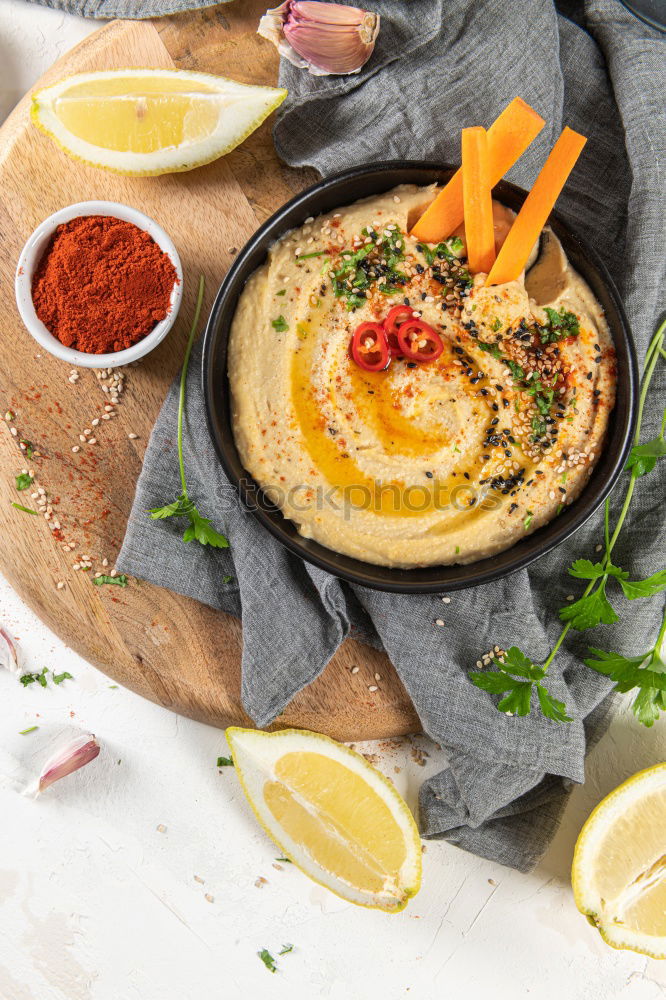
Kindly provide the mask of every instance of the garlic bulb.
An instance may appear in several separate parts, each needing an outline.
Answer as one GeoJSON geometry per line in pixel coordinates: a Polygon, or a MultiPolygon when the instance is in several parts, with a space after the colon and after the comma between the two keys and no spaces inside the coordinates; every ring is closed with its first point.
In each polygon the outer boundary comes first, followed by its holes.
{"type": "Polygon", "coordinates": [[[299,68],[307,68],[312,75],[345,75],[359,72],[372,53],[380,26],[379,15],[355,7],[315,0],[287,0],[278,7],[268,10],[259,22],[258,33],[273,42],[284,57],[299,68]]]}

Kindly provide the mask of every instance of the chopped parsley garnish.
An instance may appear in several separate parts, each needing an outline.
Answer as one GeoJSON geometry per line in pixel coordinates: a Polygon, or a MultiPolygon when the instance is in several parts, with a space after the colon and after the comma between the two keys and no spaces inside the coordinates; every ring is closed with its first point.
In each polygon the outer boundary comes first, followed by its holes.
{"type": "Polygon", "coordinates": [[[116,585],[123,587],[127,586],[128,581],[126,575],[122,574],[115,577],[103,574],[93,578],[93,585],[100,586],[107,584],[116,585]]]}
{"type": "Polygon", "coordinates": [[[580,332],[579,322],[577,316],[572,312],[562,309],[559,312],[549,307],[545,307],[545,311],[548,317],[548,325],[540,328],[539,333],[541,341],[544,345],[560,341],[565,338],[571,336],[577,337],[580,332]]]}
{"type": "Polygon", "coordinates": [[[529,528],[532,522],[534,516],[533,512],[528,510],[526,516],[524,520],[524,527],[526,531],[529,528]]]}
{"type": "Polygon", "coordinates": [[[43,687],[47,687],[47,682],[46,677],[47,669],[45,666],[40,673],[26,673],[20,676],[19,679],[20,683],[25,687],[35,682],[39,683],[43,687]]]}
{"type": "Polygon", "coordinates": [[[260,951],[256,953],[266,967],[270,972],[275,973],[277,970],[273,956],[265,948],[260,951]]]}
{"type": "Polygon", "coordinates": [[[276,296],[282,297],[280,296],[285,296],[286,292],[286,289],[282,289],[274,294],[276,294],[276,296]]]}
{"type": "Polygon", "coordinates": [[[502,359],[501,351],[496,343],[489,343],[481,341],[477,341],[477,346],[483,351],[492,355],[495,359],[500,360],[502,359]]]}
{"type": "Polygon", "coordinates": [[[277,862],[293,863],[290,858],[284,857],[279,857],[274,860],[277,862]]]}
{"type": "Polygon", "coordinates": [[[318,252],[313,252],[306,254],[301,254],[297,255],[296,260],[302,260],[319,257],[325,254],[326,251],[316,251],[318,252]]]}
{"type": "Polygon", "coordinates": [[[29,727],[21,731],[19,731],[19,735],[25,735],[37,730],[39,727],[36,725],[29,727]]]}
{"type": "Polygon", "coordinates": [[[59,674],[52,674],[52,679],[55,685],[59,685],[65,680],[70,679],[74,679],[72,675],[67,671],[65,671],[59,674]]]}
{"type": "Polygon", "coordinates": [[[360,307],[366,301],[368,289],[374,284],[381,294],[391,295],[396,293],[410,280],[397,266],[405,257],[405,246],[404,237],[400,230],[388,230],[388,223],[381,240],[375,229],[368,227],[362,228],[362,235],[372,241],[365,243],[355,251],[346,250],[342,252],[339,265],[331,273],[332,286],[336,298],[345,298],[348,311],[360,307]]]}
{"type": "Polygon", "coordinates": [[[279,956],[287,954],[293,951],[294,946],[292,943],[283,945],[281,951],[280,949],[279,956]]]}
{"type": "Polygon", "coordinates": [[[233,578],[231,575],[227,575],[222,578],[222,584],[227,584],[231,582],[232,582],[233,578]]]}
{"type": "Polygon", "coordinates": [[[439,243],[431,248],[425,244],[420,243],[416,245],[416,249],[422,253],[428,266],[432,266],[436,259],[446,259],[450,261],[458,261],[458,253],[462,250],[463,246],[462,240],[458,236],[439,243]]]}
{"type": "Polygon", "coordinates": [[[271,321],[272,326],[276,332],[283,332],[289,329],[289,326],[285,319],[283,315],[279,315],[277,318],[271,321]]]}
{"type": "Polygon", "coordinates": [[[26,473],[21,473],[15,477],[16,489],[19,491],[23,491],[29,487],[33,482],[33,477],[26,473]]]}
{"type": "Polygon", "coordinates": [[[510,372],[514,379],[525,379],[525,373],[522,367],[514,361],[507,359],[505,363],[510,372]]]}
{"type": "Polygon", "coordinates": [[[495,318],[491,328],[492,328],[493,332],[498,332],[501,328],[501,322],[499,318],[495,318]]]}
{"type": "Polygon", "coordinates": [[[231,756],[227,757],[219,756],[217,760],[216,766],[219,767],[230,766],[234,766],[234,762],[231,756]]]}

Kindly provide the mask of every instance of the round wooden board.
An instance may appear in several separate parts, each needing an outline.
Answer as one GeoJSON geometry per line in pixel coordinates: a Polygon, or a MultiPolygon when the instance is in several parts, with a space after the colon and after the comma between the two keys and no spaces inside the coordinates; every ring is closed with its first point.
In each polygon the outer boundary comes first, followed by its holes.
{"type": "MultiPolygon", "coordinates": [[[[277,160],[268,122],[231,155],[197,171],[155,178],[125,178],[74,163],[29,123],[29,96],[25,97],[0,130],[0,301],[3,323],[0,338],[0,412],[13,411],[14,421],[0,421],[0,568],[25,601],[70,646],[116,680],[171,710],[220,726],[251,723],[240,705],[241,626],[237,620],[163,589],[135,580],[126,588],[92,586],[91,577],[106,557],[112,567],[121,543],[147,439],[169,385],[180,365],[199,272],[206,276],[208,307],[232,258],[229,249],[241,247],[260,222],[296,192],[313,181],[314,175],[289,169],[277,160]],[[69,383],[69,367],[40,350],[21,325],[13,296],[14,268],[23,243],[42,218],[69,203],[98,198],[128,203],[151,215],[171,234],[179,250],[186,278],[181,316],[165,343],[136,367],[129,368],[117,418],[99,424],[96,444],[72,453],[82,430],[103,413],[107,399],[94,372],[81,370],[78,383],[69,383]],[[30,490],[17,495],[13,478],[26,465],[35,470],[35,485],[48,491],[63,537],[55,537],[44,517],[32,517],[12,507],[12,501],[35,507],[30,490]],[[72,566],[82,554],[93,558],[93,572],[74,571],[72,566]],[[40,454],[28,461],[18,446],[21,438],[29,440],[40,454]],[[63,552],[62,540],[75,542],[75,550],[63,552]]],[[[239,0],[215,8],[148,22],[113,21],[63,57],[36,87],[76,72],[131,66],[180,67],[227,75],[244,82],[275,84],[278,61],[273,47],[255,34],[266,0],[239,0]]],[[[418,718],[401,682],[385,656],[347,640],[319,679],[297,696],[274,725],[311,728],[344,740],[382,738],[420,730],[418,718]],[[378,692],[368,692],[375,671],[381,674],[378,692]]]]}

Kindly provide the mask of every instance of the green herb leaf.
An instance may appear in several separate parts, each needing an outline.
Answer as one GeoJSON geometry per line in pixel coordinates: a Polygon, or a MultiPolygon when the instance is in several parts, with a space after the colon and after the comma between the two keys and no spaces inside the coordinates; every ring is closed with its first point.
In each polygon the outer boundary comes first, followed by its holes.
{"type": "Polygon", "coordinates": [[[123,587],[127,586],[128,583],[126,575],[122,574],[113,577],[109,575],[102,574],[102,575],[93,578],[92,583],[97,586],[108,585],[117,585],[123,587]]]}
{"type": "Polygon", "coordinates": [[[274,860],[277,862],[293,863],[290,858],[284,857],[279,857],[274,860]]]}
{"type": "Polygon", "coordinates": [[[14,502],[10,504],[14,508],[29,514],[36,515],[38,514],[38,512],[22,505],[14,502]]]}
{"type": "Polygon", "coordinates": [[[282,290],[275,292],[276,296],[280,297],[285,296],[286,292],[286,289],[280,289],[282,290]]]}
{"type": "Polygon", "coordinates": [[[573,721],[572,717],[568,716],[565,704],[561,701],[553,697],[542,684],[538,683],[536,685],[539,703],[542,712],[544,716],[558,723],[568,723],[573,721]]]}
{"type": "Polygon", "coordinates": [[[234,762],[232,756],[226,757],[221,756],[217,758],[217,767],[234,766],[234,762]]]}
{"type": "Polygon", "coordinates": [[[36,725],[29,727],[21,731],[19,731],[19,735],[24,735],[32,732],[37,730],[39,727],[36,725]]]}
{"type": "Polygon", "coordinates": [[[625,579],[620,580],[623,591],[626,597],[631,600],[646,597],[651,597],[666,589],[666,570],[662,570],[641,581],[629,581],[625,579]]]}
{"type": "Polygon", "coordinates": [[[548,317],[548,326],[540,328],[540,335],[541,343],[545,345],[553,342],[557,342],[569,336],[578,336],[580,332],[579,322],[577,316],[572,312],[562,309],[559,312],[549,307],[545,307],[545,311],[548,317]]]}
{"type": "Polygon", "coordinates": [[[507,367],[511,373],[514,379],[519,380],[524,380],[525,376],[524,370],[519,364],[507,358],[505,362],[507,367]]]}
{"type": "Polygon", "coordinates": [[[35,674],[27,673],[20,676],[19,680],[21,684],[25,687],[35,682],[36,678],[37,679],[35,674]]]}
{"type": "Polygon", "coordinates": [[[477,345],[479,349],[487,353],[490,353],[495,359],[500,360],[502,359],[501,351],[496,343],[489,343],[481,341],[476,341],[477,345]]]}
{"type": "Polygon", "coordinates": [[[153,508],[149,511],[151,518],[156,519],[162,519],[174,516],[180,517],[188,515],[193,505],[191,501],[182,493],[177,499],[161,507],[153,508]]]}
{"type": "Polygon", "coordinates": [[[267,949],[264,948],[260,951],[256,953],[266,967],[270,972],[275,973],[277,970],[274,959],[267,949]]]}
{"type": "Polygon", "coordinates": [[[294,945],[292,944],[284,944],[279,952],[279,956],[289,953],[293,951],[294,945]]]}
{"type": "Polygon", "coordinates": [[[562,621],[569,622],[573,628],[580,631],[595,627],[600,624],[611,624],[616,622],[620,619],[612,607],[605,593],[605,586],[600,586],[596,591],[560,609],[559,616],[562,621]]]}
{"type": "Polygon", "coordinates": [[[33,477],[26,473],[21,473],[15,477],[16,490],[23,491],[29,487],[33,482],[33,477]]]}
{"type": "Polygon", "coordinates": [[[532,681],[524,681],[522,682],[515,682],[512,690],[498,703],[497,707],[500,712],[509,713],[520,716],[525,716],[530,713],[531,705],[531,701],[532,681]]]}
{"type": "Polygon", "coordinates": [[[20,439],[20,444],[24,446],[25,453],[27,458],[30,459],[33,457],[34,452],[34,448],[32,442],[26,439],[20,439]]]}
{"type": "Polygon", "coordinates": [[[227,584],[233,581],[233,577],[231,575],[227,575],[222,578],[222,584],[227,584]]]}
{"type": "Polygon", "coordinates": [[[666,442],[662,437],[658,437],[641,445],[635,445],[631,450],[630,455],[625,468],[630,471],[637,479],[651,472],[654,468],[658,460],[666,455],[666,442]]]}
{"type": "Polygon", "coordinates": [[[523,523],[525,530],[528,530],[532,522],[534,515],[533,511],[528,511],[523,523]]]}
{"type": "Polygon", "coordinates": [[[297,262],[298,261],[313,258],[319,257],[325,254],[327,252],[322,250],[322,251],[307,253],[309,254],[301,254],[296,257],[297,262]]]}
{"type": "Polygon", "coordinates": [[[229,545],[228,539],[213,528],[209,519],[201,516],[193,505],[188,514],[191,523],[183,535],[183,541],[188,542],[195,540],[204,545],[209,545],[215,548],[227,548],[229,545]]]}
{"type": "Polygon", "coordinates": [[[493,323],[491,328],[494,332],[498,332],[501,328],[502,324],[500,319],[496,317],[493,323]]]}
{"type": "Polygon", "coordinates": [[[282,314],[275,319],[271,321],[272,327],[278,332],[283,332],[289,329],[289,326],[282,314]]]}
{"type": "Polygon", "coordinates": [[[69,672],[65,671],[59,674],[52,674],[52,678],[53,682],[57,685],[61,684],[65,680],[70,679],[74,679],[72,675],[69,672]]]}
{"type": "Polygon", "coordinates": [[[605,566],[602,562],[593,563],[587,559],[577,559],[568,570],[569,575],[579,579],[595,580],[606,575],[615,577],[621,580],[628,577],[628,572],[624,571],[610,563],[605,566]]]}
{"type": "Polygon", "coordinates": [[[664,631],[663,623],[660,635],[654,648],[647,654],[630,657],[593,648],[589,651],[595,656],[584,660],[585,664],[592,669],[607,676],[616,683],[616,691],[623,693],[636,689],[638,692],[632,705],[632,710],[641,724],[650,728],[659,717],[660,712],[666,710],[666,666],[661,659],[658,650],[664,631]]]}

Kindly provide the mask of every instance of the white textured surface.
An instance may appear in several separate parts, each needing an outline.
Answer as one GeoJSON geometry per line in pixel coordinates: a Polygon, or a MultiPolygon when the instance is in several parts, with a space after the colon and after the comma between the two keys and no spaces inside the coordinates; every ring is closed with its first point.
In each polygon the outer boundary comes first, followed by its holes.
{"type": "MultiPolygon", "coordinates": [[[[513,1000],[529,996],[544,1000],[655,1000],[666,992],[666,964],[608,949],[573,907],[568,871],[575,836],[594,803],[629,774],[666,756],[664,726],[644,731],[622,712],[589,761],[587,783],[572,796],[557,839],[537,872],[525,877],[438,843],[426,846],[423,889],[403,914],[392,916],[356,909],[314,885],[292,867],[272,868],[277,851],[254,822],[231,769],[216,770],[215,757],[227,752],[222,732],[175,716],[118,687],[70,651],[39,622],[0,577],[0,620],[20,639],[24,669],[70,670],[75,679],[59,686],[23,688],[12,675],[0,674],[0,1000],[200,1000],[272,997],[293,1000],[380,1000],[454,998],[513,1000]],[[66,730],[93,730],[104,748],[96,762],[32,801],[19,792],[66,730]],[[295,945],[272,976],[255,955],[264,946],[275,956],[285,942],[295,945]],[[37,723],[39,730],[21,737],[18,731],[37,723]],[[261,889],[254,885],[259,875],[269,880],[261,889]]],[[[95,25],[18,0],[2,0],[0,7],[0,118],[50,63],[95,25]]],[[[410,745],[381,752],[381,765],[412,803],[423,776],[440,767],[435,749],[422,742],[431,754],[425,769],[413,763],[410,745]]]]}

